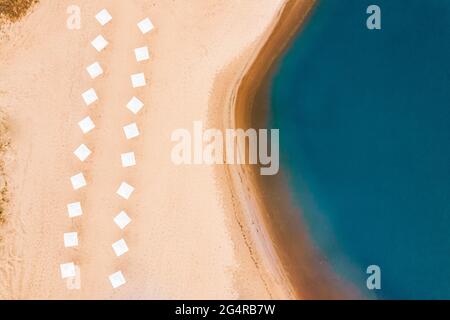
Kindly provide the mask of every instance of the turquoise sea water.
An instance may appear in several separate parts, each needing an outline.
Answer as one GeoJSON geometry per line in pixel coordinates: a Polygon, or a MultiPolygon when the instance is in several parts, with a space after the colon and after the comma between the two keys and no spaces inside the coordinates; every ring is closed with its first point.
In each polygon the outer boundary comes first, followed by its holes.
{"type": "Polygon", "coordinates": [[[367,296],[385,299],[443,298],[450,299],[450,0],[322,0],[304,29],[297,37],[280,64],[280,68],[273,78],[271,93],[271,127],[280,128],[281,165],[288,174],[290,186],[302,211],[313,240],[328,259],[335,272],[354,284],[367,296]],[[366,29],[366,8],[372,4],[380,5],[382,17],[382,29],[374,31],[366,29]],[[373,264],[381,266],[381,290],[370,291],[366,287],[366,267],[373,264]]]}

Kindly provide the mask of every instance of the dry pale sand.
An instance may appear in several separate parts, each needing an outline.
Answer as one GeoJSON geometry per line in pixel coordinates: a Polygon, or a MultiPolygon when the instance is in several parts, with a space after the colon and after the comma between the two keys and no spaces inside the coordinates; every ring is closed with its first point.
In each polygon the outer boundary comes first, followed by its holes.
{"type": "Polygon", "coordinates": [[[209,122],[229,107],[230,88],[237,85],[242,74],[270,33],[284,5],[284,0],[106,1],[77,0],[82,12],[81,30],[68,30],[66,8],[74,2],[42,0],[31,15],[13,27],[8,38],[0,42],[0,107],[7,114],[11,145],[6,163],[10,201],[6,216],[7,221],[1,226],[0,261],[0,298],[43,298],[48,299],[109,298],[190,299],[243,298],[289,298],[293,295],[267,239],[264,243],[258,242],[261,231],[238,217],[240,194],[234,194],[220,171],[226,167],[196,166],[175,166],[170,160],[170,134],[176,128],[191,128],[194,120],[209,122]],[[68,289],[66,282],[60,278],[59,263],[74,261],[81,269],[81,289],[68,289]],[[121,210],[126,210],[134,220],[123,232],[111,220],[121,210]],[[145,102],[145,108],[136,117],[124,107],[133,94],[145,102]],[[63,248],[63,232],[78,231],[81,244],[75,249],[63,248]],[[151,60],[139,64],[134,60],[133,49],[147,44],[151,51],[151,60]],[[120,198],[114,193],[122,180],[137,188],[128,201],[120,198]],[[121,269],[128,282],[123,286],[113,291],[107,275],[121,269]],[[133,140],[125,140],[121,126],[137,121],[141,135],[133,140]],[[132,89],[129,75],[144,71],[149,84],[143,89],[132,89]],[[68,178],[81,171],[86,175],[88,186],[74,192],[68,178]],[[142,36],[135,23],[146,16],[151,17],[157,29],[142,36]],[[94,86],[100,101],[86,108],[79,94],[94,86]],[[98,60],[106,73],[93,81],[88,76],[84,67],[98,60]],[[97,126],[92,132],[83,136],[76,123],[89,114],[97,126]],[[114,255],[110,245],[122,237],[127,241],[130,251],[119,258],[114,255]],[[66,203],[81,201],[84,215],[70,220],[67,216],[66,203]],[[111,44],[99,54],[88,44],[100,32],[111,44]],[[120,154],[128,151],[136,152],[137,167],[121,168],[120,154]],[[93,17],[104,6],[113,16],[112,22],[102,28],[93,17]],[[94,152],[83,164],[72,153],[83,142],[94,152]],[[225,69],[229,76],[220,83],[215,82],[225,69]],[[224,99],[212,99],[213,94],[224,99]]]}

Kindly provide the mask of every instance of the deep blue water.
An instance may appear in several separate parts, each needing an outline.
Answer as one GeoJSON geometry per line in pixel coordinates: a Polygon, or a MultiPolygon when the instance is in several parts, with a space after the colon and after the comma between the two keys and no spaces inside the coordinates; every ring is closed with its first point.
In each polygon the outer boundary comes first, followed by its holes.
{"type": "Polygon", "coordinates": [[[281,161],[298,204],[302,209],[306,223],[315,243],[328,259],[335,272],[354,284],[367,296],[385,299],[442,298],[450,299],[450,0],[322,0],[316,8],[308,23],[289,49],[273,79],[271,94],[271,127],[280,128],[281,161]],[[366,9],[371,3],[381,6],[382,29],[373,31],[366,29],[366,9]],[[366,287],[366,267],[372,264],[381,266],[381,290],[369,291],[366,287]]]}

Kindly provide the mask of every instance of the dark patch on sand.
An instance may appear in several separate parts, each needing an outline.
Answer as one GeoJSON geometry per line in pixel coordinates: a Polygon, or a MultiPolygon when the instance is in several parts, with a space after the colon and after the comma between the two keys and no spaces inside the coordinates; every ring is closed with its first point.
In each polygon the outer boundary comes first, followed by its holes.
{"type": "Polygon", "coordinates": [[[11,142],[8,125],[8,118],[6,114],[2,111],[0,111],[0,225],[6,222],[6,215],[5,211],[7,206],[9,202],[8,191],[8,185],[6,173],[5,168],[5,163],[4,158],[10,147],[11,142]]]}
{"type": "Polygon", "coordinates": [[[26,15],[29,11],[32,6],[39,2],[39,0],[0,0],[0,24],[7,23],[12,23],[16,22],[26,15]]]}

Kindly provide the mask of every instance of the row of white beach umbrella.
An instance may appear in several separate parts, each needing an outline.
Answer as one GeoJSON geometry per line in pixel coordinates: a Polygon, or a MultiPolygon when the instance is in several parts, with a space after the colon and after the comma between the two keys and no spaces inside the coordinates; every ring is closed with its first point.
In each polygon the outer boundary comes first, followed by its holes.
{"type": "MultiPolygon", "coordinates": [[[[61,278],[72,278],[76,276],[76,266],[74,262],[68,262],[60,265],[61,278]]],[[[128,200],[134,191],[134,187],[126,182],[122,182],[115,193],[124,199],[128,200]]],[[[137,124],[133,122],[122,127],[126,139],[132,139],[139,136],[140,134],[137,124]]],[[[122,211],[113,218],[114,223],[121,229],[124,229],[132,220],[125,211],[122,211]]],[[[95,129],[95,125],[92,119],[88,115],[77,123],[84,135],[95,129]]],[[[79,172],[70,178],[73,189],[76,190],[86,187],[87,183],[83,173],[79,172]]],[[[133,95],[125,107],[135,115],[143,108],[144,103],[133,95]]],[[[120,158],[122,167],[126,168],[136,165],[135,153],[131,152],[122,153],[120,158]]],[[[94,88],[90,88],[81,95],[86,107],[99,100],[96,92],[94,88]]],[[[82,206],[80,202],[74,202],[67,205],[69,218],[74,218],[83,215],[82,206]]],[[[90,77],[94,79],[103,74],[103,69],[98,61],[87,66],[86,70],[90,77]]],[[[88,146],[82,144],[74,151],[74,155],[82,162],[86,160],[92,153],[88,146]]],[[[78,232],[68,232],[64,234],[64,243],[65,247],[74,247],[78,246],[78,232]]],[[[116,288],[126,283],[123,273],[119,270],[109,276],[112,287],[116,288]]],[[[112,248],[117,257],[126,253],[129,249],[123,238],[112,244],[112,248]]],[[[146,85],[146,81],[144,73],[138,73],[130,76],[132,88],[142,87],[146,85]]],[[[134,49],[135,58],[137,62],[148,60],[150,57],[148,47],[146,46],[134,49]]],[[[108,42],[102,35],[99,35],[90,43],[99,53],[108,46],[108,42]]],[[[112,20],[112,17],[106,9],[102,9],[95,17],[100,24],[104,26],[112,20]]],[[[155,28],[148,17],[136,24],[144,35],[155,28]]]]}

